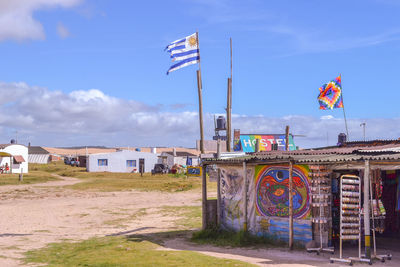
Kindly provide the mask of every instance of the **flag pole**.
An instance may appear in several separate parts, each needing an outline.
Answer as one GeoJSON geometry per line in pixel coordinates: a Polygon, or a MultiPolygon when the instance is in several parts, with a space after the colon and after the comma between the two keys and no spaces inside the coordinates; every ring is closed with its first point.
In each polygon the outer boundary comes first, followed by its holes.
{"type": "Polygon", "coordinates": [[[202,89],[201,70],[201,61],[199,43],[199,38],[198,31],[196,31],[196,35],[197,45],[199,56],[199,68],[197,71],[197,83],[198,87],[199,107],[199,113],[200,133],[200,148],[201,154],[204,154],[205,153],[204,148],[204,140],[203,121],[203,116],[202,97],[202,89]]]}
{"type": "MultiPolygon", "coordinates": [[[[345,125],[347,137],[348,142],[350,140],[348,130],[347,120],[346,117],[344,105],[343,89],[343,85],[341,89],[342,98],[343,110],[345,125]]],[[[342,77],[340,73],[341,84],[342,86],[342,77]]]]}

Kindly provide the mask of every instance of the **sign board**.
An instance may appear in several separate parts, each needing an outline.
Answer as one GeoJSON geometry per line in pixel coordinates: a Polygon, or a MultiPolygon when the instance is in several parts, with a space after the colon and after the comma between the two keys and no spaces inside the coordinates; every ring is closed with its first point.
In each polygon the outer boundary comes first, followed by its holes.
{"type": "MultiPolygon", "coordinates": [[[[240,146],[234,146],[235,151],[251,152],[255,152],[256,140],[259,139],[260,147],[260,151],[272,151],[272,144],[277,145],[277,150],[285,150],[286,138],[284,134],[259,135],[249,134],[245,135],[241,134],[240,137],[240,146]]],[[[289,150],[296,150],[296,147],[294,143],[293,136],[289,133],[289,150]]]]}
{"type": "Polygon", "coordinates": [[[188,166],[187,169],[187,176],[193,176],[200,177],[202,174],[202,168],[200,167],[188,166]]]}

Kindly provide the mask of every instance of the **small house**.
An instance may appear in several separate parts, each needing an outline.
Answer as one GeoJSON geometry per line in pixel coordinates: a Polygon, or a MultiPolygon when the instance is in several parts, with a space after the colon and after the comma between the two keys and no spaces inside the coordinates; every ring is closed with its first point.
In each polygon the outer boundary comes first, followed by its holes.
{"type": "Polygon", "coordinates": [[[105,153],[91,154],[87,156],[87,160],[86,167],[88,172],[119,172],[124,173],[139,172],[142,167],[145,172],[151,172],[158,159],[156,154],[152,153],[124,150],[115,152],[109,153],[105,153]]]}
{"type": "Polygon", "coordinates": [[[3,172],[12,173],[28,173],[28,149],[26,146],[17,144],[0,144],[0,172],[5,173],[3,172]]]}

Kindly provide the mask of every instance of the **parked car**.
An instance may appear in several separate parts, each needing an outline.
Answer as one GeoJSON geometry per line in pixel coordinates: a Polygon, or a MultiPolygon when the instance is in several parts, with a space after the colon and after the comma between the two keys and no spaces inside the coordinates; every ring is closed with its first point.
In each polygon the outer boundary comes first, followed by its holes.
{"type": "Polygon", "coordinates": [[[157,174],[164,174],[168,173],[168,167],[166,165],[162,164],[155,164],[154,169],[152,169],[152,175],[157,174]]]}

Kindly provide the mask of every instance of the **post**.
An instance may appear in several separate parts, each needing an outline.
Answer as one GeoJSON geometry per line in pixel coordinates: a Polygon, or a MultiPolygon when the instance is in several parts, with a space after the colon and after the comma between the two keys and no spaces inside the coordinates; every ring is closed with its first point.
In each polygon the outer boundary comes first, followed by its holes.
{"type": "Polygon", "coordinates": [[[260,139],[256,139],[255,150],[255,152],[260,152],[260,139]]]}
{"type": "Polygon", "coordinates": [[[364,204],[363,209],[364,207],[364,222],[365,250],[365,256],[367,259],[371,259],[370,238],[370,205],[369,200],[370,202],[369,191],[370,167],[369,160],[365,160],[364,177],[364,204]]]}
{"type": "Polygon", "coordinates": [[[294,233],[293,224],[293,194],[292,196],[293,188],[293,163],[291,160],[289,163],[289,249],[292,250],[293,248],[293,231],[294,233]]]}
{"type": "Polygon", "coordinates": [[[246,233],[248,229],[248,211],[247,190],[248,186],[247,177],[247,168],[245,160],[243,163],[244,188],[244,220],[243,229],[246,233]]]}
{"type": "Polygon", "coordinates": [[[289,151],[289,127],[287,124],[285,132],[285,150],[288,151],[289,151]]]}
{"type": "Polygon", "coordinates": [[[202,168],[202,228],[204,231],[207,227],[207,188],[206,169],[206,165],[203,165],[202,168]]]}
{"type": "Polygon", "coordinates": [[[220,159],[221,155],[221,143],[219,138],[217,141],[217,159],[220,159]]]}
{"type": "MultiPolygon", "coordinates": [[[[201,71],[199,70],[197,70],[197,82],[198,88],[199,106],[199,114],[200,132],[200,149],[202,154],[204,154],[205,153],[204,148],[204,140],[203,121],[203,117],[202,98],[202,90],[201,71]]],[[[199,66],[200,68],[200,64],[199,62],[199,66]]]]}
{"type": "Polygon", "coordinates": [[[221,190],[220,186],[221,176],[221,171],[218,167],[217,172],[218,172],[217,181],[217,224],[218,228],[219,228],[221,221],[221,190]]]}
{"type": "Polygon", "coordinates": [[[197,70],[197,83],[198,87],[199,107],[199,113],[200,133],[200,149],[202,154],[204,154],[205,153],[204,148],[204,140],[203,121],[203,117],[202,98],[202,89],[201,70],[201,59],[200,54],[199,39],[199,35],[197,31],[196,30],[196,35],[197,45],[199,53],[199,70],[197,70]]]}
{"type": "Polygon", "coordinates": [[[232,92],[231,89],[231,85],[232,81],[231,78],[228,78],[227,87],[227,106],[226,110],[227,116],[227,127],[226,131],[227,137],[226,146],[227,152],[231,152],[231,131],[232,133],[231,124],[231,103],[232,98],[231,96],[232,92]]]}
{"type": "Polygon", "coordinates": [[[23,180],[23,168],[21,168],[21,173],[19,175],[19,181],[22,182],[23,180]]]}

